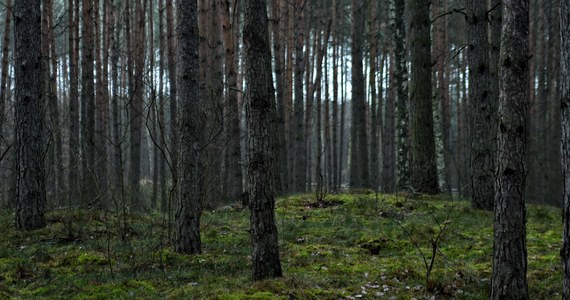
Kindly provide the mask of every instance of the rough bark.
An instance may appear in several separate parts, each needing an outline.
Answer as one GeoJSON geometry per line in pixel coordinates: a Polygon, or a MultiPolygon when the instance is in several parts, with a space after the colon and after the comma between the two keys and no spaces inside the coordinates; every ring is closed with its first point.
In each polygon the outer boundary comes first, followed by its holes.
{"type": "Polygon", "coordinates": [[[368,158],[369,157],[366,118],[366,114],[367,106],[365,96],[365,84],[363,71],[362,56],[363,46],[362,35],[364,31],[364,14],[365,4],[363,0],[352,0],[352,35],[351,57],[352,59],[352,75],[351,79],[352,91],[351,105],[352,109],[351,139],[350,170],[350,188],[370,188],[368,158]]]}
{"type": "Polygon", "coordinates": [[[282,39],[281,34],[283,25],[286,20],[282,12],[282,6],[284,1],[274,1],[272,3],[272,37],[274,58],[276,90],[277,116],[278,120],[277,126],[277,134],[278,144],[277,148],[278,166],[277,178],[276,193],[282,195],[288,193],[288,179],[289,175],[287,166],[288,156],[286,134],[286,117],[284,93],[284,78],[283,74],[285,54],[285,45],[282,45],[282,39]]]}
{"type": "MultiPolygon", "coordinates": [[[[108,95],[108,41],[107,37],[108,29],[107,13],[108,5],[102,2],[102,9],[101,16],[99,16],[99,9],[95,9],[96,27],[96,55],[95,59],[97,72],[96,92],[96,111],[97,115],[95,137],[97,155],[95,164],[97,177],[98,191],[100,206],[105,208],[109,204],[108,197],[108,181],[107,177],[108,173],[107,169],[108,163],[107,147],[108,135],[107,133],[109,100],[108,95]]],[[[99,0],[95,2],[97,7],[99,7],[99,0]]]]}
{"type": "Polygon", "coordinates": [[[430,27],[431,22],[429,16],[430,2],[422,0],[412,0],[410,4],[410,32],[412,68],[411,72],[410,93],[410,116],[412,132],[412,148],[411,181],[413,189],[418,192],[435,194],[439,192],[436,162],[432,100],[431,67],[432,63],[431,56],[430,27]]]}
{"type": "Polygon", "coordinates": [[[164,23],[164,0],[159,0],[158,7],[159,5],[159,91],[158,95],[159,99],[158,112],[158,117],[157,117],[159,124],[160,145],[161,151],[159,159],[160,192],[160,207],[162,212],[166,211],[168,206],[167,191],[167,187],[166,183],[167,175],[166,171],[167,161],[166,162],[167,148],[165,126],[165,106],[164,83],[165,76],[164,72],[166,64],[165,61],[165,53],[167,50],[165,38],[164,23]]]}
{"type": "Polygon", "coordinates": [[[41,98],[41,19],[40,2],[33,0],[19,0],[15,2],[14,11],[15,83],[15,114],[16,130],[15,137],[17,181],[16,192],[16,227],[20,230],[31,230],[46,227],[45,213],[46,199],[44,164],[43,124],[41,98]]]}
{"type": "Polygon", "coordinates": [[[144,90],[144,60],[145,38],[145,11],[143,8],[143,0],[135,0],[135,22],[133,28],[133,47],[134,45],[132,78],[133,82],[132,90],[130,90],[129,120],[130,124],[130,186],[131,198],[130,203],[135,209],[140,210],[143,206],[143,200],[140,193],[141,165],[142,124],[144,112],[143,104],[144,90]]]}
{"type": "MultiPolygon", "coordinates": [[[[69,83],[69,145],[79,145],[80,141],[79,136],[79,106],[78,97],[79,99],[78,82],[79,71],[78,58],[79,53],[78,50],[79,30],[78,21],[78,8],[79,4],[78,0],[69,0],[69,43],[70,53],[69,74],[70,78],[69,83]]],[[[79,167],[79,152],[77,147],[69,147],[69,165],[68,182],[69,186],[68,195],[68,204],[70,205],[79,203],[80,194],[79,167]]]]}
{"type": "Polygon", "coordinates": [[[275,170],[275,166],[273,150],[273,138],[276,122],[276,114],[274,100],[274,92],[271,68],[271,52],[268,31],[268,23],[265,0],[249,0],[245,2],[243,38],[245,47],[246,79],[248,84],[247,107],[248,137],[247,141],[248,165],[248,191],[251,214],[251,230],[253,249],[252,255],[253,267],[253,279],[258,280],[283,276],[279,256],[278,234],[275,222],[274,178],[272,174],[275,170]]]}
{"type": "Polygon", "coordinates": [[[306,142],[303,104],[304,99],[303,94],[303,80],[305,72],[304,65],[304,52],[303,47],[305,39],[305,32],[303,26],[303,9],[305,4],[305,0],[297,0],[294,5],[295,25],[294,33],[296,37],[294,47],[295,45],[294,88],[294,117],[295,127],[294,140],[295,146],[294,157],[294,187],[293,192],[300,193],[306,191],[307,175],[307,144],[306,142]]]}
{"type": "Polygon", "coordinates": [[[494,222],[494,238],[493,269],[491,299],[528,299],[528,289],[526,277],[527,264],[526,235],[525,183],[526,175],[526,148],[527,130],[526,123],[528,115],[528,96],[526,88],[528,83],[528,32],[529,26],[528,11],[529,7],[528,0],[503,0],[503,21],[501,45],[501,54],[499,59],[500,71],[500,91],[498,117],[499,123],[496,181],[496,188],[494,222]]]}
{"type": "Polygon", "coordinates": [[[176,76],[178,89],[177,94],[181,114],[179,135],[180,139],[178,143],[180,148],[179,156],[178,193],[175,218],[175,239],[174,243],[176,251],[180,253],[196,254],[201,253],[200,224],[202,193],[200,181],[202,180],[200,156],[200,148],[202,144],[199,123],[201,102],[199,84],[199,57],[198,52],[199,44],[197,0],[179,1],[177,5],[178,10],[177,27],[177,63],[176,76]]]}
{"type": "Polygon", "coordinates": [[[336,0],[333,0],[332,10],[332,33],[333,35],[332,40],[333,54],[332,61],[333,59],[332,80],[333,89],[332,110],[332,170],[333,192],[337,192],[340,186],[339,157],[339,125],[338,84],[338,53],[337,20],[337,11],[338,9],[336,0]]]}
{"type": "Polygon", "coordinates": [[[563,299],[566,300],[570,299],[570,0],[560,0],[560,7],[560,67],[561,81],[560,79],[561,90],[561,114],[562,136],[562,155],[561,164],[564,183],[563,184],[563,217],[564,221],[563,230],[563,245],[561,253],[563,264],[563,299]]]}
{"type": "Polygon", "coordinates": [[[496,104],[492,102],[491,75],[489,61],[489,55],[487,21],[487,9],[486,0],[468,0],[467,5],[467,40],[470,42],[467,53],[469,69],[469,86],[470,128],[471,135],[470,144],[470,174],[472,197],[472,206],[477,209],[492,210],[494,197],[494,184],[496,130],[495,119],[496,104]]]}
{"type": "MultiPolygon", "coordinates": [[[[227,146],[226,153],[226,172],[225,189],[226,196],[231,200],[236,200],[242,194],[243,188],[241,167],[240,163],[241,159],[241,155],[239,114],[237,77],[236,42],[236,38],[233,32],[233,24],[230,19],[231,0],[219,0],[219,5],[218,18],[221,24],[224,43],[226,88],[227,109],[225,129],[227,146]]],[[[287,177],[283,178],[286,182],[287,177]]]]}
{"type": "Polygon", "coordinates": [[[169,147],[172,184],[176,191],[178,169],[178,162],[177,149],[178,135],[177,98],[176,69],[176,49],[175,40],[174,17],[172,0],[166,0],[166,22],[168,54],[168,70],[170,93],[170,99],[169,103],[170,113],[170,130],[171,138],[169,147]]]}
{"type": "Polygon", "coordinates": [[[404,22],[405,0],[395,0],[395,28],[394,32],[395,50],[395,74],[397,94],[397,103],[396,105],[397,115],[397,188],[400,190],[408,187],[410,182],[409,163],[409,126],[408,105],[409,101],[408,96],[406,54],[406,49],[405,45],[406,37],[406,30],[404,22]]]}
{"type": "Polygon", "coordinates": [[[82,176],[81,195],[83,204],[90,204],[95,200],[97,192],[96,187],[95,160],[95,139],[94,135],[95,129],[95,116],[94,63],[94,27],[96,24],[93,18],[93,0],[83,0],[83,10],[82,47],[81,96],[82,105],[81,106],[81,135],[82,157],[82,176]]]}
{"type": "Polygon", "coordinates": [[[378,36],[377,15],[378,17],[377,1],[373,0],[368,0],[368,16],[369,40],[370,49],[369,62],[370,114],[371,125],[370,132],[370,174],[372,183],[372,187],[376,190],[380,180],[380,168],[379,161],[381,153],[379,147],[380,138],[378,122],[378,111],[377,107],[379,106],[378,96],[376,87],[377,83],[376,77],[376,73],[378,45],[378,36]]]}

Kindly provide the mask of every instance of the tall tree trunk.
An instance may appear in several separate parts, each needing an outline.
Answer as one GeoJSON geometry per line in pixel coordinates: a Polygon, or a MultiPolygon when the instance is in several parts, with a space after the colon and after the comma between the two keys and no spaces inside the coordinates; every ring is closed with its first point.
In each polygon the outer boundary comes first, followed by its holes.
{"type": "Polygon", "coordinates": [[[365,89],[362,59],[362,35],[364,31],[364,14],[365,4],[363,0],[352,0],[352,45],[351,49],[352,67],[352,79],[351,77],[352,93],[351,103],[352,111],[351,137],[350,172],[350,188],[370,188],[368,160],[369,155],[368,148],[368,142],[366,126],[366,115],[367,105],[365,97],[365,89]]]}
{"type": "Polygon", "coordinates": [[[526,123],[528,115],[528,96],[526,88],[528,83],[528,58],[529,0],[503,0],[503,21],[501,47],[501,55],[499,59],[500,71],[500,91],[498,117],[499,124],[495,206],[494,229],[493,273],[492,282],[491,299],[528,299],[528,289],[526,277],[527,263],[526,238],[526,211],[525,207],[526,151],[527,128],[526,123]]]}
{"type": "Polygon", "coordinates": [[[410,103],[412,138],[412,187],[417,192],[434,194],[439,192],[436,162],[434,132],[433,111],[432,107],[431,54],[429,6],[430,2],[422,0],[412,0],[410,7],[410,33],[412,66],[410,89],[410,103]]]}
{"type": "Polygon", "coordinates": [[[130,111],[129,115],[130,119],[130,179],[131,205],[139,210],[143,208],[144,204],[140,191],[141,167],[142,124],[144,112],[143,104],[144,100],[144,60],[145,38],[145,15],[143,7],[143,0],[135,0],[135,21],[133,33],[134,54],[133,57],[133,90],[130,91],[130,111]]]}
{"type": "Polygon", "coordinates": [[[286,136],[285,112],[284,88],[285,86],[283,73],[285,54],[285,45],[281,45],[282,39],[281,34],[283,25],[285,22],[285,18],[282,12],[282,5],[285,1],[278,1],[274,0],[272,3],[272,30],[275,71],[277,113],[278,122],[277,125],[278,144],[277,151],[279,172],[277,172],[276,193],[282,195],[288,193],[288,179],[289,175],[287,166],[288,156],[286,136]]]}
{"type": "Polygon", "coordinates": [[[332,32],[333,36],[332,40],[333,54],[332,61],[333,59],[332,80],[333,89],[332,110],[332,170],[333,192],[337,192],[340,186],[339,157],[339,153],[341,145],[339,143],[339,124],[338,83],[338,49],[337,16],[338,5],[336,0],[333,0],[332,11],[332,32]]]}
{"type": "Polygon", "coordinates": [[[16,130],[15,137],[17,182],[16,191],[17,204],[15,224],[18,230],[31,230],[46,227],[45,217],[46,195],[44,169],[44,146],[41,95],[41,25],[41,19],[40,2],[32,0],[17,0],[14,7],[15,85],[15,116],[16,130]]]}
{"type": "Polygon", "coordinates": [[[496,109],[493,101],[491,86],[491,76],[489,62],[489,55],[487,21],[487,9],[486,0],[468,0],[467,5],[467,40],[470,42],[467,55],[469,68],[469,85],[470,131],[471,135],[470,144],[470,174],[472,197],[472,206],[477,209],[492,210],[494,197],[495,143],[496,136],[495,113],[496,109]]]}
{"type": "Polygon", "coordinates": [[[296,0],[294,7],[295,31],[296,40],[295,41],[295,61],[294,72],[295,76],[294,91],[294,105],[295,135],[294,143],[295,143],[294,184],[294,188],[293,192],[300,193],[306,191],[307,177],[307,145],[305,133],[304,115],[303,96],[303,80],[305,71],[304,66],[304,52],[303,47],[305,39],[305,31],[303,27],[303,11],[306,0],[296,0]]]}
{"type": "Polygon", "coordinates": [[[167,49],[165,42],[164,19],[164,0],[159,0],[158,4],[159,8],[159,87],[159,93],[158,121],[160,140],[160,147],[161,151],[159,159],[160,192],[160,201],[161,203],[160,208],[162,212],[166,211],[168,205],[166,180],[167,178],[166,168],[167,162],[166,160],[167,150],[165,127],[165,107],[164,84],[165,76],[164,72],[166,64],[165,61],[165,53],[167,49]]]}
{"type": "Polygon", "coordinates": [[[394,32],[395,50],[395,74],[397,94],[397,156],[397,186],[399,190],[403,189],[409,186],[410,181],[409,162],[409,126],[408,105],[409,101],[408,97],[407,80],[407,66],[405,40],[406,42],[406,30],[404,22],[404,18],[405,0],[395,0],[395,28],[394,32]]]}
{"type": "Polygon", "coordinates": [[[180,253],[196,254],[201,253],[200,226],[202,191],[200,182],[202,181],[201,154],[199,149],[202,145],[199,123],[201,104],[199,84],[199,56],[198,52],[199,44],[198,21],[198,8],[196,0],[179,1],[177,5],[178,10],[177,27],[177,72],[176,76],[178,89],[177,93],[178,101],[181,105],[180,132],[180,147],[178,195],[176,208],[175,221],[176,234],[174,243],[176,251],[180,253]]]}
{"type": "Polygon", "coordinates": [[[379,164],[380,152],[379,146],[380,138],[378,131],[379,127],[377,122],[378,118],[378,111],[377,106],[381,106],[378,100],[379,99],[376,88],[377,83],[376,76],[377,71],[376,69],[377,63],[378,35],[377,16],[378,18],[377,1],[373,0],[368,0],[368,20],[369,36],[370,52],[369,59],[370,63],[369,70],[370,105],[371,116],[370,153],[370,175],[372,183],[372,187],[376,190],[380,180],[380,168],[379,164]]]}
{"type": "MultiPolygon", "coordinates": [[[[177,98],[176,67],[176,53],[174,21],[174,17],[172,0],[166,0],[166,18],[167,34],[168,56],[168,70],[170,93],[169,110],[170,108],[170,128],[171,140],[169,150],[171,171],[173,190],[176,191],[178,170],[177,172],[178,164],[178,152],[177,148],[178,137],[177,98]]],[[[174,195],[174,199],[178,196],[174,195]]]]}
{"type": "Polygon", "coordinates": [[[0,152],[3,153],[2,148],[2,143],[5,139],[4,138],[4,132],[3,128],[4,122],[5,106],[8,101],[7,93],[10,81],[8,80],[9,74],[9,61],[10,39],[10,33],[12,13],[12,0],[7,0],[6,5],[6,16],[4,30],[2,54],[1,84],[0,85],[0,152]]]}
{"type": "MultiPolygon", "coordinates": [[[[108,117],[108,105],[109,107],[108,94],[108,41],[107,37],[108,29],[107,13],[108,5],[103,2],[101,7],[103,10],[100,17],[98,13],[99,9],[95,9],[95,13],[97,30],[96,52],[97,84],[96,103],[97,117],[95,137],[97,156],[96,169],[99,200],[102,207],[108,207],[109,202],[107,171],[108,162],[107,149],[107,141],[109,137],[107,133],[108,117]]],[[[95,2],[97,7],[99,7],[99,0],[95,2]]]]}
{"type": "Polygon", "coordinates": [[[560,49],[560,70],[561,78],[560,82],[561,86],[561,114],[562,136],[562,155],[561,164],[564,183],[563,186],[563,217],[564,221],[563,230],[563,245],[561,253],[563,264],[563,300],[570,300],[570,0],[560,0],[560,36],[561,40],[560,49]]]}
{"type": "MultiPolygon", "coordinates": [[[[384,131],[382,136],[383,160],[382,162],[383,166],[382,178],[383,192],[390,193],[394,192],[395,186],[395,172],[394,168],[395,158],[395,147],[394,143],[395,139],[395,112],[395,102],[396,92],[394,86],[397,86],[395,76],[394,59],[390,58],[390,65],[387,73],[389,85],[387,95],[385,109],[385,120],[384,131]]],[[[393,53],[388,53],[389,57],[393,57],[393,53]]]]}
{"type": "MultiPolygon", "coordinates": [[[[79,38],[78,32],[79,32],[78,16],[79,8],[79,0],[69,0],[69,45],[70,53],[69,74],[70,78],[69,85],[69,145],[79,145],[80,141],[79,136],[79,100],[78,81],[79,73],[78,56],[79,54],[77,45],[79,38]]],[[[68,196],[68,205],[79,204],[80,193],[79,168],[79,152],[77,147],[69,146],[69,166],[68,181],[69,185],[68,196]]]]}
{"type": "Polygon", "coordinates": [[[233,28],[233,24],[231,21],[231,1],[227,0],[218,0],[218,19],[222,28],[223,42],[225,57],[225,66],[227,110],[225,121],[226,139],[226,160],[225,164],[227,172],[224,191],[226,192],[226,196],[231,200],[237,200],[242,193],[243,189],[241,166],[241,155],[239,114],[237,76],[236,39],[233,28]]]}
{"type": "Polygon", "coordinates": [[[245,48],[246,76],[248,96],[247,107],[248,137],[247,148],[248,158],[248,180],[249,202],[251,213],[251,230],[253,249],[252,255],[253,267],[253,279],[258,280],[283,276],[279,256],[279,250],[277,228],[275,224],[274,178],[272,174],[275,170],[274,154],[272,152],[274,148],[272,136],[276,125],[276,114],[274,100],[274,92],[271,65],[271,52],[268,31],[268,22],[265,0],[249,0],[245,2],[243,36],[245,48]]]}
{"type": "Polygon", "coordinates": [[[81,107],[81,126],[82,164],[83,168],[82,173],[82,193],[81,193],[83,204],[92,204],[96,197],[97,193],[96,187],[95,160],[95,143],[94,139],[95,125],[94,68],[93,62],[94,60],[94,27],[96,24],[93,18],[93,0],[83,0],[82,52],[81,91],[82,106],[81,107]]]}

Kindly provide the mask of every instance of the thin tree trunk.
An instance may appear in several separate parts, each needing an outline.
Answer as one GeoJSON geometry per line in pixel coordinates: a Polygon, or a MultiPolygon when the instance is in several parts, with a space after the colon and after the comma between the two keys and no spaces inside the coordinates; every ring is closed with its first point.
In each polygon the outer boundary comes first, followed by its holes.
{"type": "Polygon", "coordinates": [[[570,300],[570,0],[560,0],[560,49],[560,70],[561,78],[560,82],[561,86],[561,114],[562,136],[562,155],[561,164],[564,183],[563,184],[563,217],[564,223],[563,228],[563,245],[561,253],[563,264],[563,300],[570,300]]]}
{"type": "MultiPolygon", "coordinates": [[[[77,44],[79,39],[78,36],[79,26],[78,22],[79,0],[69,0],[69,43],[70,55],[69,74],[70,78],[69,93],[69,145],[79,145],[79,104],[78,100],[79,96],[78,85],[79,70],[78,59],[79,54],[77,44]]],[[[79,167],[79,152],[77,147],[69,146],[69,166],[68,181],[69,185],[68,196],[68,204],[70,205],[79,203],[80,194],[79,167]]]]}
{"type": "Polygon", "coordinates": [[[381,105],[378,100],[379,99],[376,88],[376,75],[378,40],[378,34],[377,17],[378,13],[377,8],[377,1],[373,0],[368,0],[368,10],[369,14],[368,19],[368,26],[370,31],[369,36],[370,52],[369,59],[370,63],[369,74],[370,99],[371,121],[370,162],[370,174],[372,181],[372,187],[377,190],[380,179],[380,170],[379,161],[380,155],[378,125],[378,111],[377,106],[381,105]]]}
{"type": "Polygon", "coordinates": [[[4,133],[4,125],[5,105],[9,100],[7,92],[9,88],[9,61],[10,39],[12,16],[13,12],[12,0],[7,0],[6,5],[6,15],[3,40],[2,57],[1,81],[0,86],[0,153],[3,153],[2,144],[5,140],[4,133]]]}
{"type": "Polygon", "coordinates": [[[307,160],[306,153],[307,153],[304,118],[303,95],[303,79],[305,71],[304,66],[304,52],[303,47],[305,39],[305,31],[303,27],[303,9],[305,4],[305,0],[296,0],[294,7],[295,31],[296,40],[295,41],[295,61],[294,72],[295,76],[294,91],[294,105],[295,135],[295,143],[294,184],[294,188],[293,192],[300,193],[306,191],[307,177],[307,160]]]}
{"type": "MultiPolygon", "coordinates": [[[[178,137],[177,98],[176,67],[176,53],[174,25],[173,26],[174,18],[172,0],[166,0],[166,19],[167,33],[168,55],[168,69],[170,93],[170,99],[169,103],[170,113],[170,128],[171,140],[169,149],[170,157],[170,163],[173,189],[176,192],[178,170],[177,172],[178,164],[177,148],[178,137]]],[[[174,199],[178,196],[174,195],[174,199]]]]}
{"type": "Polygon", "coordinates": [[[165,65],[165,53],[167,50],[165,42],[164,21],[163,10],[164,12],[164,0],[159,0],[158,4],[159,8],[159,87],[159,91],[158,95],[159,99],[158,112],[158,118],[157,118],[159,129],[161,154],[160,152],[159,159],[160,193],[160,210],[165,213],[168,205],[166,179],[167,178],[166,169],[167,160],[166,162],[167,149],[165,127],[165,108],[164,85],[165,73],[164,75],[165,65]]]}
{"type": "Polygon", "coordinates": [[[405,48],[406,34],[404,20],[404,16],[405,0],[395,0],[395,14],[396,18],[395,23],[394,37],[395,43],[395,74],[397,94],[397,175],[397,186],[399,190],[403,189],[408,187],[410,182],[409,161],[409,126],[408,105],[409,101],[408,97],[407,80],[406,46],[405,48]]]}
{"type": "Polygon", "coordinates": [[[83,204],[91,204],[96,198],[97,193],[96,189],[95,158],[95,143],[94,139],[95,125],[94,68],[93,62],[94,60],[94,31],[95,22],[93,18],[93,0],[83,0],[82,52],[82,62],[81,83],[82,81],[81,96],[82,101],[81,110],[82,117],[81,126],[82,164],[83,168],[82,173],[82,198],[83,204]]]}
{"type": "Polygon", "coordinates": [[[528,83],[528,37],[529,21],[528,17],[529,5],[528,0],[504,0],[502,36],[501,45],[501,55],[499,59],[500,71],[500,91],[498,117],[499,123],[495,208],[494,227],[494,238],[493,269],[491,299],[528,299],[528,289],[526,277],[527,264],[526,235],[525,185],[526,173],[526,150],[528,106],[528,96],[526,88],[528,83]]]}
{"type": "Polygon", "coordinates": [[[246,62],[246,79],[248,86],[247,108],[248,132],[247,152],[249,157],[248,162],[248,181],[249,199],[251,214],[251,230],[253,249],[252,255],[253,267],[253,279],[258,280],[283,276],[279,256],[279,250],[277,228],[275,224],[275,204],[273,186],[274,173],[276,168],[274,160],[273,147],[274,140],[272,136],[276,125],[276,114],[274,100],[274,92],[271,68],[271,52],[267,27],[268,23],[265,0],[249,0],[245,2],[243,36],[245,48],[246,62]]]}

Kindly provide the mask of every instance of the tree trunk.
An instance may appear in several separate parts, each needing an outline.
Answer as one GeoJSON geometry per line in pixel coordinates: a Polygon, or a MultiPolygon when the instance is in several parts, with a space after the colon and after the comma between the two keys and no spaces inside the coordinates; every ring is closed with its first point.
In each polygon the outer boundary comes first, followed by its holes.
{"type": "Polygon", "coordinates": [[[470,43],[468,48],[469,84],[470,131],[471,135],[470,144],[470,174],[472,197],[472,206],[477,209],[492,210],[494,197],[495,143],[496,136],[495,113],[496,109],[493,101],[491,86],[491,76],[489,62],[489,55],[487,21],[487,9],[486,0],[468,0],[467,5],[467,39],[470,43]]]}
{"type": "Polygon", "coordinates": [[[409,126],[408,105],[409,101],[408,97],[407,80],[406,46],[405,48],[406,35],[404,19],[405,0],[395,0],[395,29],[393,33],[395,42],[395,74],[397,94],[397,106],[396,104],[397,115],[397,186],[399,190],[403,189],[408,187],[410,182],[409,165],[409,126]]]}
{"type": "Polygon", "coordinates": [[[332,40],[333,54],[332,61],[333,59],[332,80],[333,89],[332,110],[332,170],[333,192],[337,192],[340,186],[339,157],[340,146],[339,141],[339,121],[338,86],[338,49],[337,16],[336,18],[338,7],[336,0],[333,0],[332,11],[332,32],[333,36],[332,40]]]}
{"type": "Polygon", "coordinates": [[[303,26],[303,9],[305,4],[305,0],[296,0],[294,7],[295,18],[295,62],[294,71],[295,75],[294,92],[294,108],[295,130],[295,143],[294,184],[294,188],[293,192],[300,193],[306,191],[307,175],[307,143],[305,133],[304,115],[303,96],[303,79],[305,71],[304,66],[304,51],[303,49],[305,37],[305,32],[303,26]]]}
{"type": "MultiPolygon", "coordinates": [[[[78,59],[79,52],[78,51],[79,29],[78,22],[79,0],[69,0],[69,43],[70,53],[69,74],[70,78],[69,85],[69,145],[79,145],[80,141],[79,136],[79,104],[78,100],[79,96],[78,85],[79,70],[78,59]]],[[[79,204],[80,193],[79,168],[79,152],[77,147],[69,146],[69,166],[68,181],[69,185],[68,196],[68,205],[79,204]]]]}
{"type": "Polygon", "coordinates": [[[528,299],[528,290],[526,277],[527,263],[526,238],[526,211],[525,207],[526,151],[528,104],[528,96],[526,88],[528,83],[528,35],[529,23],[528,14],[529,4],[528,0],[503,0],[503,21],[501,47],[501,54],[499,59],[500,71],[500,91],[498,117],[499,123],[498,145],[494,226],[494,239],[493,270],[491,299],[528,299]]]}
{"type": "Polygon", "coordinates": [[[3,127],[4,123],[5,105],[9,100],[7,96],[8,86],[10,81],[8,80],[9,74],[9,61],[10,39],[10,33],[12,13],[12,0],[7,0],[6,5],[6,16],[5,23],[3,40],[2,57],[1,82],[0,87],[0,135],[3,139],[0,139],[0,151],[2,151],[1,143],[4,141],[3,127]]]}
{"type": "Polygon", "coordinates": [[[274,148],[272,136],[276,125],[276,116],[271,66],[271,52],[267,27],[268,23],[265,0],[249,0],[245,2],[243,36],[245,48],[246,78],[248,95],[247,108],[248,136],[247,148],[248,158],[248,186],[249,202],[251,213],[251,230],[253,249],[252,255],[253,267],[253,280],[259,280],[283,276],[279,256],[278,234],[275,222],[274,178],[272,174],[275,170],[274,156],[272,152],[274,148]]]}
{"type": "Polygon", "coordinates": [[[284,99],[284,86],[285,88],[283,73],[285,54],[284,47],[281,43],[281,32],[285,19],[281,8],[284,1],[278,1],[274,0],[272,3],[272,26],[273,46],[275,70],[276,93],[277,97],[276,101],[277,105],[277,115],[278,121],[277,125],[278,153],[277,152],[278,160],[279,172],[277,172],[276,193],[282,195],[286,194],[288,191],[288,177],[289,177],[287,165],[288,160],[288,156],[286,136],[285,109],[286,107],[284,99]]]}
{"type": "Polygon", "coordinates": [[[560,70],[561,78],[560,82],[561,86],[561,114],[562,136],[562,157],[561,164],[564,183],[563,186],[563,217],[564,221],[563,232],[563,247],[561,253],[563,264],[563,300],[570,300],[570,0],[561,0],[560,5],[560,36],[561,40],[560,49],[560,70]]]}
{"type": "Polygon", "coordinates": [[[351,77],[352,93],[351,103],[352,111],[351,138],[350,171],[350,188],[370,188],[368,160],[369,155],[368,148],[368,142],[366,126],[366,110],[367,105],[365,97],[365,89],[362,59],[362,35],[364,31],[364,14],[365,4],[363,0],[352,0],[352,46],[351,50],[352,66],[352,79],[351,77]]]}
{"type": "Polygon", "coordinates": [[[16,212],[16,227],[20,230],[31,230],[46,227],[45,217],[46,195],[44,169],[44,145],[41,97],[41,19],[40,2],[32,0],[17,0],[14,7],[15,69],[15,117],[16,129],[15,138],[17,183],[16,190],[17,207],[16,212]]]}
{"type": "Polygon", "coordinates": [[[164,10],[164,0],[159,0],[158,7],[159,5],[159,62],[160,63],[159,70],[159,94],[158,92],[159,100],[158,115],[160,142],[161,151],[159,159],[160,193],[160,201],[161,203],[160,208],[162,212],[166,212],[168,206],[166,178],[167,179],[166,169],[167,161],[166,162],[167,149],[165,127],[165,102],[164,87],[165,53],[167,50],[165,43],[164,20],[163,12],[164,10]]]}
{"type": "Polygon", "coordinates": [[[198,50],[199,44],[197,0],[178,1],[177,36],[177,72],[176,76],[178,89],[177,93],[178,101],[181,105],[179,153],[179,173],[178,194],[175,218],[175,225],[176,233],[174,242],[176,251],[180,253],[197,254],[201,253],[200,224],[202,192],[201,187],[202,176],[200,148],[202,144],[199,123],[201,105],[199,84],[199,59],[198,50]]]}
{"type": "Polygon", "coordinates": [[[370,52],[369,59],[370,63],[369,70],[370,106],[371,115],[370,116],[371,121],[370,136],[370,175],[373,189],[377,190],[380,179],[380,169],[379,160],[381,153],[379,147],[380,138],[378,122],[378,111],[377,106],[381,106],[376,88],[377,83],[376,76],[378,40],[378,31],[377,20],[378,14],[377,5],[377,1],[373,0],[368,0],[368,21],[370,52]]]}
{"type": "MultiPolygon", "coordinates": [[[[172,181],[173,190],[176,191],[177,187],[178,163],[178,149],[177,145],[178,141],[178,136],[177,99],[176,66],[177,68],[176,59],[175,30],[173,25],[174,19],[172,0],[166,0],[166,18],[167,34],[168,56],[168,70],[170,93],[170,99],[169,103],[170,113],[170,128],[171,140],[169,150],[172,181]]],[[[172,196],[175,198],[178,196],[174,195],[172,196]]]]}
{"type": "Polygon", "coordinates": [[[432,101],[432,85],[430,27],[429,9],[430,2],[422,0],[412,0],[410,7],[410,33],[412,65],[410,88],[410,103],[412,138],[412,188],[417,192],[434,194],[439,192],[436,163],[433,116],[432,101]]]}
{"type": "Polygon", "coordinates": [[[94,136],[95,126],[94,67],[93,63],[94,59],[94,27],[96,24],[93,18],[93,0],[83,0],[83,15],[82,40],[82,49],[81,94],[82,103],[81,108],[81,123],[82,167],[82,186],[81,197],[84,205],[90,205],[96,198],[97,192],[96,188],[95,159],[95,145],[94,136]]]}
{"type": "Polygon", "coordinates": [[[224,43],[225,63],[225,73],[227,89],[226,95],[227,107],[227,112],[225,120],[226,140],[226,172],[225,189],[226,197],[231,200],[237,200],[242,193],[243,189],[241,166],[240,163],[241,159],[241,155],[239,114],[237,76],[236,39],[230,17],[231,1],[227,0],[218,0],[218,20],[220,21],[224,43]]]}

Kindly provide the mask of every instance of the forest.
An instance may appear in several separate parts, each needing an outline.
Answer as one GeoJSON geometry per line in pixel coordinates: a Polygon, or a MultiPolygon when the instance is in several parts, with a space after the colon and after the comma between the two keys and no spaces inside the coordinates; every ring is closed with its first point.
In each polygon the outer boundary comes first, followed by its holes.
{"type": "Polygon", "coordinates": [[[16,0],[0,0],[0,299],[124,299],[570,299],[570,0],[16,0]]]}

